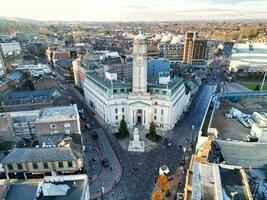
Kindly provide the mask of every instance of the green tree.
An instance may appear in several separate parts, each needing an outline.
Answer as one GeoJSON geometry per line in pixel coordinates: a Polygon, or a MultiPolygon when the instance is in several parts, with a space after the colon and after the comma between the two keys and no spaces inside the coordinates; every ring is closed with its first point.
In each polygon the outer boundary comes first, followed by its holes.
{"type": "Polygon", "coordinates": [[[123,119],[120,121],[119,130],[118,128],[118,133],[115,135],[120,139],[130,136],[129,135],[129,131],[128,130],[126,121],[123,119]]]}
{"type": "Polygon", "coordinates": [[[152,138],[156,137],[156,129],[155,125],[153,121],[150,122],[149,132],[149,136],[152,138]]]}

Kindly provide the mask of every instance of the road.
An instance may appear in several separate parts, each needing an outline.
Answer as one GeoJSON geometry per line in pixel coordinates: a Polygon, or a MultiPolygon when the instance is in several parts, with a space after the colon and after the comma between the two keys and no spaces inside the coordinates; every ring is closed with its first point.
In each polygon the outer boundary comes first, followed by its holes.
{"type": "Polygon", "coordinates": [[[85,169],[87,173],[89,179],[89,183],[90,193],[91,199],[95,199],[100,197],[104,194],[108,193],[119,182],[122,175],[122,169],[121,165],[106,136],[103,128],[94,117],[87,106],[74,88],[70,87],[66,87],[65,91],[67,95],[72,97],[72,99],[79,109],[84,109],[85,120],[83,120],[83,123],[89,123],[92,129],[88,130],[84,129],[82,132],[83,144],[85,145],[84,164],[85,169]],[[109,167],[104,167],[101,163],[103,159],[108,159],[109,163],[109,167]],[[92,137],[92,132],[96,132],[98,137],[95,141],[92,137]]]}

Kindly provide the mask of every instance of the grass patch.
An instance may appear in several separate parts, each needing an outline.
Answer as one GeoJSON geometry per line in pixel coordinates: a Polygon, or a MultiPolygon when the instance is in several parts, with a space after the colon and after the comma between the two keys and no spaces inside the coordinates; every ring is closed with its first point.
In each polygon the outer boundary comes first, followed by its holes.
{"type": "MultiPolygon", "coordinates": [[[[262,84],[250,83],[243,83],[242,85],[247,88],[251,90],[255,90],[257,86],[258,84],[260,89],[261,85],[262,84]]],[[[263,89],[263,90],[267,90],[267,84],[264,84],[263,89]]]]}

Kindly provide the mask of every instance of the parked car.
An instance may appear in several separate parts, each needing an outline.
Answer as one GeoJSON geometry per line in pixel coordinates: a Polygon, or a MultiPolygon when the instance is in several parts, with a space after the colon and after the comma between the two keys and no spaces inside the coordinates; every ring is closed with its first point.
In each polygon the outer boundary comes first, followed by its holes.
{"type": "Polygon", "coordinates": [[[93,139],[96,140],[97,140],[98,136],[97,132],[95,131],[93,131],[92,134],[93,139]]]}
{"type": "Polygon", "coordinates": [[[88,130],[92,129],[91,128],[90,124],[86,123],[85,126],[86,129],[88,130]]]}
{"type": "Polygon", "coordinates": [[[102,164],[105,168],[109,167],[109,163],[108,159],[104,159],[102,160],[102,164]]]}
{"type": "Polygon", "coordinates": [[[84,113],[80,114],[81,119],[84,120],[86,119],[85,115],[83,114],[84,113]]]}

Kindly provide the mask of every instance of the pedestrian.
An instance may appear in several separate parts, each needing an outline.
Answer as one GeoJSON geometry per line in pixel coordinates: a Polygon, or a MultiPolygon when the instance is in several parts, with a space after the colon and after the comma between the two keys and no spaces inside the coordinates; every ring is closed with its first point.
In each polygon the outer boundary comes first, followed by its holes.
{"type": "Polygon", "coordinates": [[[182,149],[182,145],[179,145],[179,149],[182,149]]]}
{"type": "Polygon", "coordinates": [[[112,171],[112,167],[110,165],[110,171],[112,171]]]}

